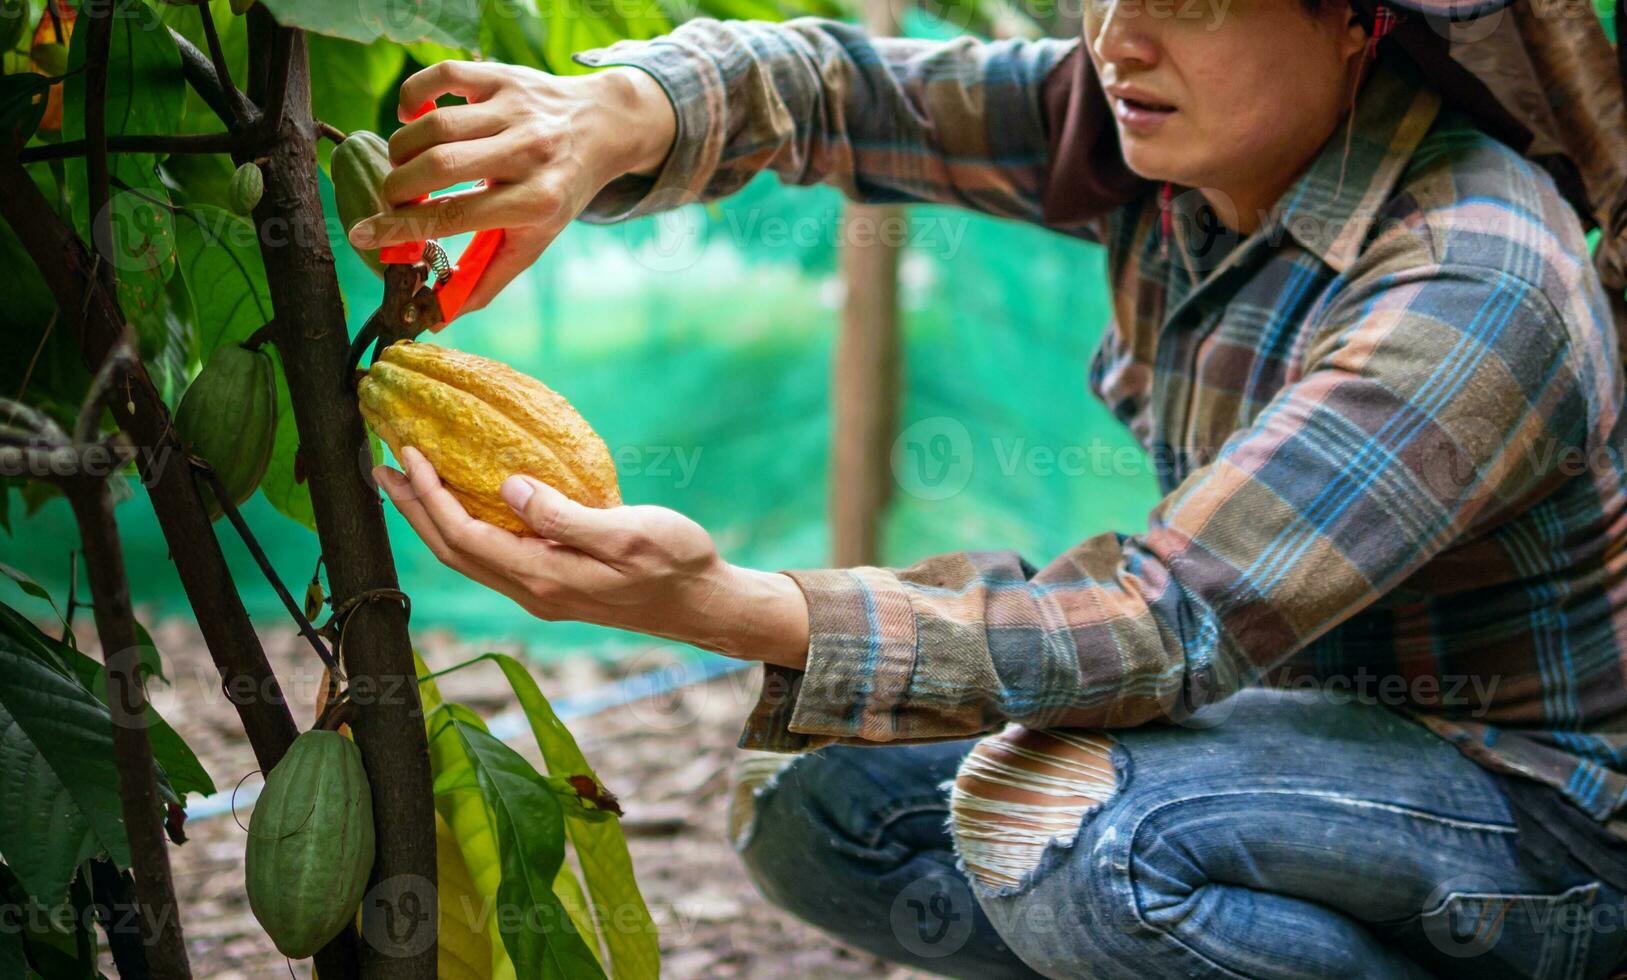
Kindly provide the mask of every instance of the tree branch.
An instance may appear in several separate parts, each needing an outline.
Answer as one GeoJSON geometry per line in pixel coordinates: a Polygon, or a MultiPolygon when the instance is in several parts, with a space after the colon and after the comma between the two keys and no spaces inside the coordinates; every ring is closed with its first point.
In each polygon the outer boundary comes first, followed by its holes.
{"type": "MultiPolygon", "coordinates": [[[[106,151],[112,153],[143,153],[166,154],[197,153],[231,153],[239,141],[230,133],[210,133],[206,134],[134,135],[114,136],[106,138],[106,151]]],[[[72,140],[59,143],[38,145],[20,150],[17,159],[26,164],[72,157],[88,154],[88,140],[72,140]]]]}
{"type": "Polygon", "coordinates": [[[232,86],[229,78],[222,80],[209,58],[181,34],[170,28],[169,32],[180,53],[184,77],[192,87],[223,123],[230,128],[240,116],[250,124],[257,119],[258,111],[242,92],[232,86]]]}
{"type": "MultiPolygon", "coordinates": [[[[191,975],[184,944],[162,819],[163,810],[147,720],[148,704],[141,669],[141,652],[109,482],[110,472],[76,472],[58,480],[73,509],[85,555],[95,621],[106,667],[106,684],[123,821],[130,848],[136,903],[152,931],[145,945],[145,957],[150,974],[164,980],[189,980],[191,975]]],[[[76,434],[88,431],[115,372],[132,362],[128,347],[120,346],[111,350],[97,373],[80,413],[76,434]]],[[[76,457],[107,445],[75,441],[57,445],[76,457]]],[[[110,25],[111,4],[97,19],[110,25]]]]}
{"type": "Polygon", "coordinates": [[[140,653],[111,493],[104,478],[83,478],[65,481],[64,488],[79,527],[93,599],[92,605],[106,665],[106,678],[123,819],[130,846],[137,901],[152,932],[147,944],[146,957],[151,974],[157,978],[185,980],[191,976],[184,945],[162,821],[163,811],[146,719],[147,699],[140,671],[140,653]]]}
{"type": "Polygon", "coordinates": [[[248,66],[244,89],[250,101],[257,107],[264,105],[267,88],[268,66],[274,42],[274,36],[280,28],[264,4],[255,3],[244,17],[248,33],[248,66]]]}
{"type": "MultiPolygon", "coordinates": [[[[213,19],[209,4],[205,2],[197,5],[216,78],[222,89],[229,92],[235,91],[216,25],[213,19]]],[[[234,117],[230,124],[237,128],[242,128],[251,121],[243,111],[243,107],[237,100],[231,99],[229,107],[234,117]]]]}
{"type": "MultiPolygon", "coordinates": [[[[64,632],[60,642],[69,643],[73,641],[73,625],[76,611],[79,603],[77,594],[78,582],[78,572],[79,550],[70,548],[70,560],[68,594],[62,618],[64,632]]],[[[77,643],[73,642],[73,646],[77,647],[77,643]]]]}
{"type": "Polygon", "coordinates": [[[198,458],[195,467],[209,483],[225,514],[298,627],[301,634],[313,648],[318,658],[335,678],[344,678],[344,672],[313,626],[278,575],[267,556],[231,498],[221,478],[206,461],[198,458]]]}
{"type": "Polygon", "coordinates": [[[295,28],[279,27],[273,36],[273,43],[268,68],[266,97],[264,106],[265,124],[268,132],[276,134],[282,127],[289,93],[291,60],[296,43],[303,50],[305,46],[304,34],[295,28]]]}
{"type": "MultiPolygon", "coordinates": [[[[351,381],[343,306],[319,196],[306,43],[302,33],[276,29],[282,78],[268,78],[266,106],[283,105],[281,129],[267,132],[266,191],[254,213],[276,322],[274,338],[287,378],[321,544],[336,605],[360,593],[399,588],[379,497],[366,478],[372,459],[351,381]]],[[[370,779],[377,836],[374,882],[435,882],[436,868],[432,790],[422,708],[418,695],[405,609],[396,602],[368,602],[348,619],[343,657],[353,689],[380,692],[360,705],[352,727],[370,779]]],[[[421,932],[410,948],[396,948],[382,935],[361,947],[361,975],[372,980],[435,980],[436,945],[418,949],[421,932]]],[[[363,914],[382,914],[371,906],[363,914]]]]}

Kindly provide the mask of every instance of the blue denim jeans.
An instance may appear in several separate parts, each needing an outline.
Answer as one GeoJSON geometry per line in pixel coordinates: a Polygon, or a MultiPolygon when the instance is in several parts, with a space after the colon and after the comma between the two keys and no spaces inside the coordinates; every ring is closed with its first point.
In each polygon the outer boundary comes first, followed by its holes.
{"type": "Polygon", "coordinates": [[[1154,727],[1112,732],[1118,790],[1084,815],[1072,842],[1050,841],[1032,870],[1013,887],[991,888],[969,874],[956,853],[948,790],[976,739],[905,746],[833,746],[796,757],[765,782],[744,788],[730,835],[756,885],[771,902],[846,943],[930,973],[964,978],[1081,977],[1150,980],[1167,977],[1326,978],[1367,977],[1580,978],[1607,977],[1627,950],[1627,897],[1574,866],[1528,869],[1516,858],[1516,825],[1496,779],[1419,725],[1384,707],[1311,693],[1254,689],[1212,708],[1211,727],[1154,727]]]}

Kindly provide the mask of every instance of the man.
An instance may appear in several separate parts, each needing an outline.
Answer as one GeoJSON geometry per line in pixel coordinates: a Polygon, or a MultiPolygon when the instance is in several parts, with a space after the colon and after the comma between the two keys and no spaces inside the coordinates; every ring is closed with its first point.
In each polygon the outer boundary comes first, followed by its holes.
{"type": "Polygon", "coordinates": [[[1626,952],[1627,852],[1611,830],[1627,789],[1621,637],[1627,633],[1621,352],[1577,216],[1547,174],[1492,137],[1379,40],[1400,15],[1490,12],[1441,1],[1358,11],[1337,0],[1236,0],[1217,21],[1121,0],[1087,6],[1082,42],[877,41],[836,22],[688,24],[666,38],[582,54],[585,64],[623,66],[573,80],[495,65],[439,64],[403,84],[403,107],[453,92],[471,104],[435,111],[395,133],[387,196],[398,203],[470,179],[486,187],[384,214],[352,235],[360,245],[504,226],[509,242],[472,302],[483,304],[577,216],[610,221],[732,192],[763,169],[870,201],[933,200],[1055,226],[1059,198],[1090,219],[1069,225],[1107,247],[1115,316],[1089,369],[1092,388],[1148,446],[1166,494],[1142,534],[1100,534],[1035,570],[1012,552],[934,556],[910,568],[760,572],[729,565],[695,523],[662,508],[584,509],[525,476],[504,484],[508,501],[542,537],[522,540],[467,517],[415,451],[379,482],[443,561],[548,619],[571,618],[660,635],[765,664],[764,689],[739,744],[796,756],[751,760],[730,833],[769,898],[846,941],[930,971],[963,976],[1605,977],[1626,952]],[[1087,168],[1051,84],[1072,71],[1113,121],[1087,168]]]}

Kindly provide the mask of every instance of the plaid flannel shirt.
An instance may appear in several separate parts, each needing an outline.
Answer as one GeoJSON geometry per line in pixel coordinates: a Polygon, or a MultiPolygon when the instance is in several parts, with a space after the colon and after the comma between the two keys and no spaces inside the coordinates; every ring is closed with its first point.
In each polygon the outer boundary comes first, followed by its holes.
{"type": "MultiPolygon", "coordinates": [[[[1092,389],[1148,448],[1164,493],[1142,533],[1091,536],[1037,570],[1011,551],[932,556],[910,567],[791,571],[810,604],[811,643],[805,672],[769,666],[739,745],[768,750],[965,738],[1005,726],[1113,728],[1182,721],[1247,685],[1303,683],[1392,703],[1491,768],[1548,782],[1594,818],[1611,823],[1627,792],[1627,701],[1622,638],[1627,635],[1627,476],[1621,459],[1623,379],[1616,336],[1579,221],[1543,172],[1447,108],[1408,65],[1381,59],[1362,91],[1347,134],[1342,126],[1252,235],[1228,233],[1197,192],[1181,188],[1118,208],[1090,229],[1108,251],[1114,317],[1088,370],[1092,389]]],[[[848,24],[802,19],[781,25],[697,20],[660,39],[583,53],[582,63],[635,65],[655,76],[675,102],[679,133],[669,161],[654,178],[622,177],[592,202],[587,218],[605,222],[729,193],[766,168],[790,183],[830,183],[857,200],[946,202],[1038,222],[1048,143],[1039,94],[1046,73],[1079,41],[872,40],[848,24]]]]}

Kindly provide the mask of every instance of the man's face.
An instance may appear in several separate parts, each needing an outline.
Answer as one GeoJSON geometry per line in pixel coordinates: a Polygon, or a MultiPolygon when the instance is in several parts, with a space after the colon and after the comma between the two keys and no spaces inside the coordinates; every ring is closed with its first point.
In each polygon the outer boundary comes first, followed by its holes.
{"type": "Polygon", "coordinates": [[[1297,0],[1085,0],[1084,37],[1116,121],[1126,164],[1142,177],[1246,195],[1253,186],[1284,184],[1302,169],[1335,128],[1350,99],[1354,58],[1362,49],[1366,36],[1341,0],[1324,0],[1324,11],[1309,15],[1297,0]]]}

